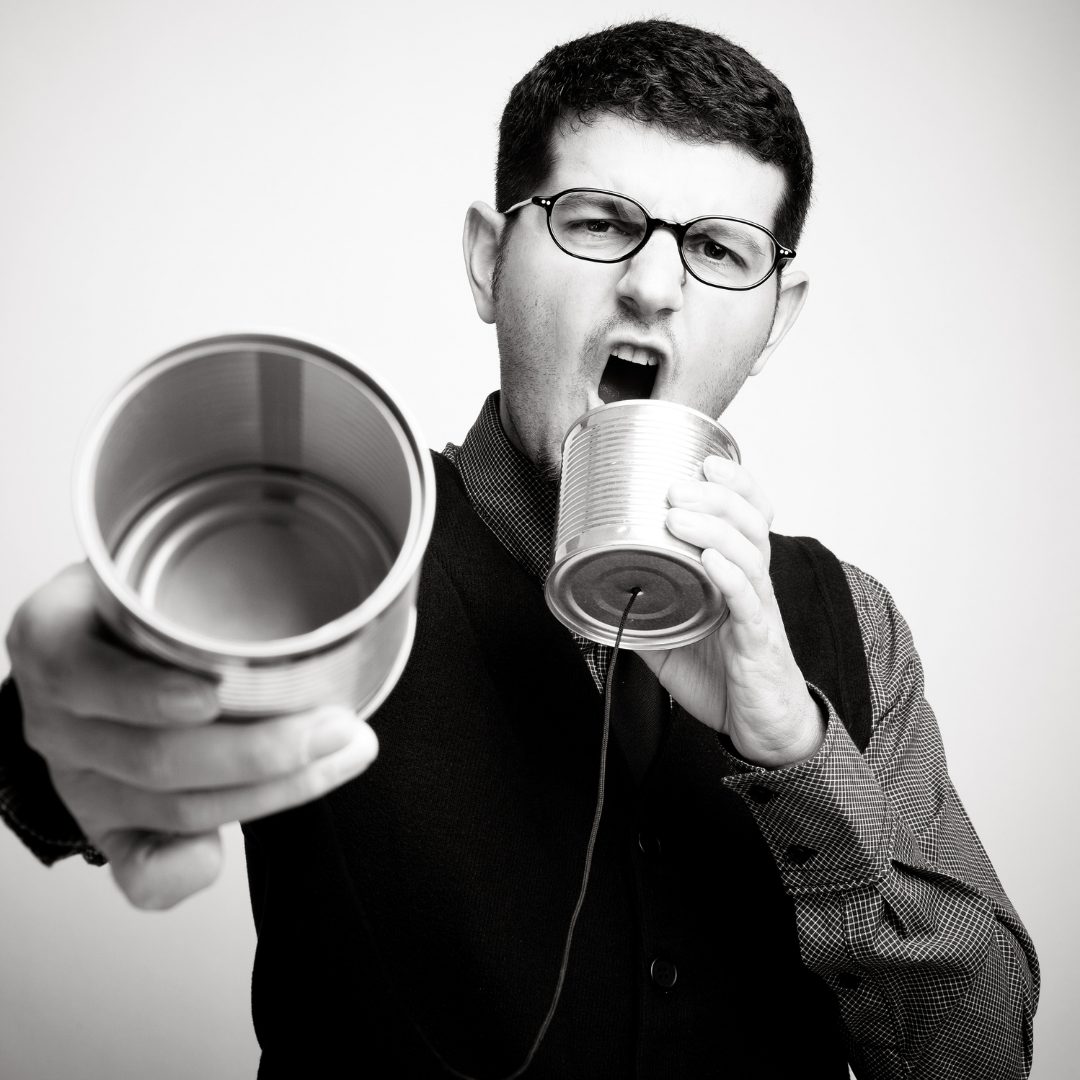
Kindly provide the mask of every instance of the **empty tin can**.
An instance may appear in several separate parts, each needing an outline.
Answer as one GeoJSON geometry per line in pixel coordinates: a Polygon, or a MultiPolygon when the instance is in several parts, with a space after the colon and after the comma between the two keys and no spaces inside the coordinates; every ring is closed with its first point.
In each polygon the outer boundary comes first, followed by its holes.
{"type": "Polygon", "coordinates": [[[634,588],[640,590],[629,615],[620,647],[639,652],[687,645],[708,635],[727,617],[726,603],[702,567],[701,550],[675,537],[666,527],[667,491],[673,482],[704,479],[703,460],[717,454],[739,463],[740,455],[735,441],[723,427],[705,414],[676,403],[649,399],[628,399],[599,406],[582,415],[569,429],[562,446],[562,471],[552,563],[545,587],[546,600],[553,613],[572,630],[592,640],[613,646],[623,612],[634,588]]]}
{"type": "Polygon", "coordinates": [[[128,643],[167,662],[214,677],[224,714],[248,717],[295,711],[330,703],[348,704],[365,717],[379,706],[399,678],[412,645],[419,568],[433,523],[435,488],[431,458],[403,410],[367,372],[328,349],[276,334],[233,334],[202,340],[169,352],[135,373],[110,400],[87,433],[77,464],[75,492],[77,526],[99,586],[99,609],[105,621],[128,643]]]}

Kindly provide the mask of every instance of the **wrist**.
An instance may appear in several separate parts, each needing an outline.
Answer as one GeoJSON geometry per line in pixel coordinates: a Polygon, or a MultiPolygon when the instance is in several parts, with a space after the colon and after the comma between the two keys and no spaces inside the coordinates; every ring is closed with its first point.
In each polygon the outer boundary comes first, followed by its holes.
{"type": "Polygon", "coordinates": [[[740,753],[748,763],[770,769],[789,768],[808,760],[817,754],[824,742],[828,723],[828,713],[804,685],[802,699],[794,709],[795,715],[791,717],[790,726],[785,725],[788,737],[770,745],[756,738],[751,745],[737,746],[740,753]]]}

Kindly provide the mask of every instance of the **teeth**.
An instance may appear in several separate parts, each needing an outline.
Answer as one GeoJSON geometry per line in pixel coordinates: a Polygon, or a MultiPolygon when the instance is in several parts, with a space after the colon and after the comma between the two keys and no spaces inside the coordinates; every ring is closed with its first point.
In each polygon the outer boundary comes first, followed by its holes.
{"type": "Polygon", "coordinates": [[[620,344],[612,351],[612,355],[622,360],[645,366],[656,366],[658,362],[657,357],[648,349],[635,347],[628,344],[620,344]]]}

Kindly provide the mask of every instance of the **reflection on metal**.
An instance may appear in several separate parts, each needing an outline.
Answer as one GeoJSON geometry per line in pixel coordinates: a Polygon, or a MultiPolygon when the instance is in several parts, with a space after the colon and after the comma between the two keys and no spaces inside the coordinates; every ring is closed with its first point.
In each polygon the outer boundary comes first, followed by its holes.
{"type": "Polygon", "coordinates": [[[706,456],[717,455],[739,462],[739,449],[726,429],[704,414],[676,403],[647,399],[632,399],[609,403],[584,413],[571,427],[564,440],[558,516],[551,569],[546,582],[546,599],[553,613],[572,630],[592,640],[612,645],[630,592],[640,588],[622,639],[622,648],[644,651],[682,646],[708,636],[728,613],[722,596],[704,572],[699,549],[674,537],[666,528],[667,491],[674,482],[703,479],[702,464],[706,456]]]}
{"type": "Polygon", "coordinates": [[[303,709],[330,702],[351,704],[363,716],[374,711],[396,683],[412,646],[419,567],[434,518],[434,479],[429,455],[402,410],[365,371],[323,348],[276,335],[244,334],[207,339],[168,353],[136,373],[103,409],[84,443],[76,475],[76,511],[80,534],[99,583],[100,613],[127,642],[164,660],[219,679],[218,696],[227,714],[249,716],[303,709]]]}

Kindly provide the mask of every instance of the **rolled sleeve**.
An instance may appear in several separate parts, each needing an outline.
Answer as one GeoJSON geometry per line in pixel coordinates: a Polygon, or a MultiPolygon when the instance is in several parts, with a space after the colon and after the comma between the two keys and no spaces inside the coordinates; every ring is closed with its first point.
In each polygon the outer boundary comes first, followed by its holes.
{"type": "Polygon", "coordinates": [[[833,892],[878,884],[885,876],[893,859],[901,859],[919,868],[928,867],[915,842],[890,808],[878,780],[864,757],[855,746],[829,700],[812,685],[807,685],[829,717],[824,740],[816,755],[794,766],[772,770],[752,765],[727,753],[736,771],[723,782],[745,800],[771,850],[789,893],[796,895],[833,892]]]}

